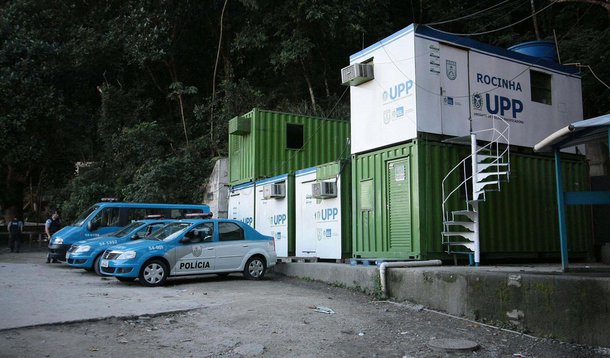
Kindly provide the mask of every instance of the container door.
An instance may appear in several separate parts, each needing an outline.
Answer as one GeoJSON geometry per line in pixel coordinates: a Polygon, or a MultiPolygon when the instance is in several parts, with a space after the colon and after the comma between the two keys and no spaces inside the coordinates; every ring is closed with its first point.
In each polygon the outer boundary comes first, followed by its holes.
{"type": "Polygon", "coordinates": [[[441,64],[440,82],[441,84],[441,119],[442,133],[447,135],[458,136],[462,136],[469,135],[471,127],[470,124],[470,109],[468,55],[468,51],[463,49],[441,44],[440,58],[441,64]]]}
{"type": "Polygon", "coordinates": [[[411,223],[411,195],[409,165],[409,157],[389,161],[387,165],[387,185],[388,197],[387,201],[388,209],[387,216],[388,214],[389,251],[411,251],[412,246],[411,223]]]}

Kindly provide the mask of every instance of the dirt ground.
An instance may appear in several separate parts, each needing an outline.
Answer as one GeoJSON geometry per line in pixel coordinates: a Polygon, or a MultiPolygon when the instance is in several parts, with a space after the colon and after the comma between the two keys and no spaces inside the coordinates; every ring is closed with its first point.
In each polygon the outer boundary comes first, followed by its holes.
{"type": "MultiPolygon", "coordinates": [[[[271,273],[262,282],[245,281],[240,275],[232,275],[227,278],[201,277],[170,281],[166,292],[181,292],[199,303],[199,307],[178,312],[116,317],[80,322],[47,324],[26,328],[13,328],[0,331],[0,357],[241,357],[245,356],[272,357],[547,357],[610,357],[610,349],[577,345],[510,332],[433,312],[409,303],[381,302],[361,293],[316,282],[298,280],[271,273]],[[477,351],[456,353],[434,350],[427,345],[434,339],[463,339],[476,342],[480,347],[477,351]]],[[[88,282],[130,289],[144,299],[171,300],[173,295],[147,297],[152,291],[135,283],[125,285],[117,281],[104,281],[93,275],[86,275],[80,284],[86,292],[88,282]]],[[[67,269],[55,269],[54,275],[84,275],[67,269]]],[[[54,303],[48,301],[48,308],[53,309],[54,303]]],[[[5,305],[1,311],[12,309],[5,305]]]]}

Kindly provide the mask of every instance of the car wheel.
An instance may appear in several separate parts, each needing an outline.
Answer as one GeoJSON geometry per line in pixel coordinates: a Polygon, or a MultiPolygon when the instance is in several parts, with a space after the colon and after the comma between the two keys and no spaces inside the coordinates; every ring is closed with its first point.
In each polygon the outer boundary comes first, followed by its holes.
{"type": "Polygon", "coordinates": [[[121,281],[122,282],[133,282],[135,279],[135,277],[125,277],[115,276],[117,280],[121,281]]]}
{"type": "Polygon", "coordinates": [[[157,259],[153,259],[145,263],[141,269],[139,276],[139,282],[144,286],[159,286],[164,284],[167,278],[168,274],[168,270],[164,262],[157,259]]]}
{"type": "Polygon", "coordinates": [[[103,276],[102,272],[101,274],[101,269],[100,264],[102,253],[95,258],[93,265],[93,271],[99,276],[103,276]]]}
{"type": "Polygon", "coordinates": [[[254,256],[247,260],[244,270],[244,277],[250,280],[258,280],[262,279],[265,273],[266,269],[266,264],[264,259],[260,256],[254,256]]]}

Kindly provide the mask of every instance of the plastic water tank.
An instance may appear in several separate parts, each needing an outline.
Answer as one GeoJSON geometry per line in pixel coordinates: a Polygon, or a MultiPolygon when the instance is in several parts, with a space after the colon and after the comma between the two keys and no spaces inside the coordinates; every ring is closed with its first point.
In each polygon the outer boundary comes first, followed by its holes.
{"type": "Polygon", "coordinates": [[[556,48],[554,43],[549,41],[531,41],[515,45],[509,48],[509,50],[513,51],[534,57],[536,57],[552,61],[557,62],[557,55],[556,48]]]}

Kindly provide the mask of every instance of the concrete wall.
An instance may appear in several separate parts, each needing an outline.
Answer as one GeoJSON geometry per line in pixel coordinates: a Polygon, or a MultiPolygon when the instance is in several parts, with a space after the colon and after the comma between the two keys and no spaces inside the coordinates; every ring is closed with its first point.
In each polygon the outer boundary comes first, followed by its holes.
{"type": "MultiPolygon", "coordinates": [[[[408,301],[421,304],[428,308],[502,327],[511,328],[538,336],[591,345],[610,346],[610,274],[561,274],[556,267],[551,269],[507,267],[443,267],[427,268],[393,268],[386,271],[388,295],[398,301],[408,301]]],[[[359,288],[367,292],[378,292],[377,266],[356,266],[322,263],[286,263],[277,265],[275,271],[290,276],[317,280],[352,288],[359,288]]]]}

